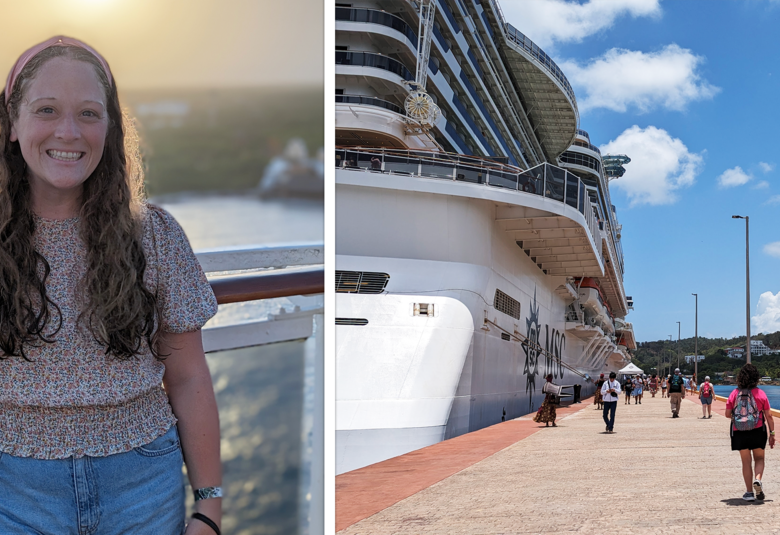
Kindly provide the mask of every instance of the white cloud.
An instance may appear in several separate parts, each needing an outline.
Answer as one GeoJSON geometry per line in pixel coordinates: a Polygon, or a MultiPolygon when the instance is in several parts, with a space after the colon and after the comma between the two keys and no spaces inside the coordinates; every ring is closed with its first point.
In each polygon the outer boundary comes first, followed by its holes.
{"type": "Polygon", "coordinates": [[[744,185],[752,179],[752,176],[744,172],[738,165],[737,167],[727,170],[718,177],[718,183],[721,188],[726,188],[744,185]]]}
{"type": "Polygon", "coordinates": [[[753,186],[753,189],[766,189],[770,186],[769,182],[765,181],[760,181],[753,186]]]}
{"type": "Polygon", "coordinates": [[[661,15],[660,0],[591,0],[583,3],[558,0],[502,0],[501,5],[507,20],[541,47],[548,47],[556,42],[580,42],[585,38],[611,27],[617,18],[626,15],[636,18],[644,16],[657,17],[661,15]]]}
{"type": "Polygon", "coordinates": [[[775,169],[774,168],[774,164],[772,164],[764,162],[759,162],[759,166],[763,173],[768,173],[775,169]]]}
{"type": "Polygon", "coordinates": [[[766,205],[780,204],[780,195],[774,195],[768,199],[763,203],[766,205]]]}
{"type": "Polygon", "coordinates": [[[780,258],[780,242],[775,242],[769,243],[764,246],[763,251],[768,255],[780,258]]]}
{"type": "Polygon", "coordinates": [[[673,138],[665,130],[650,126],[644,129],[635,125],[621,133],[616,139],[600,147],[602,154],[625,154],[633,160],[626,167],[626,174],[613,183],[629,197],[631,206],[643,204],[658,205],[671,204],[679,200],[675,191],[693,184],[703,165],[703,158],[701,154],[691,153],[680,139],[673,138]]]}
{"type": "Polygon", "coordinates": [[[780,291],[775,295],[770,291],[760,294],[757,309],[757,314],[751,318],[754,332],[759,332],[768,333],[780,330],[780,291]]]}
{"type": "Polygon", "coordinates": [[[672,43],[659,51],[647,53],[614,48],[583,66],[569,59],[558,63],[579,95],[578,106],[581,113],[596,108],[604,108],[620,112],[633,108],[643,113],[659,108],[682,110],[692,101],[711,98],[721,90],[701,78],[698,69],[704,58],[672,43]]]}

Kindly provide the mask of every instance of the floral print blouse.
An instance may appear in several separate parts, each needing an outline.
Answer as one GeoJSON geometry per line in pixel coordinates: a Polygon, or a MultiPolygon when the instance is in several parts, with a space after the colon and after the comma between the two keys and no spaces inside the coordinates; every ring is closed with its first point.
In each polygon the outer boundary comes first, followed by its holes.
{"type": "MultiPolygon", "coordinates": [[[[155,359],[145,342],[140,355],[128,361],[105,356],[105,350],[84,327],[76,325],[79,313],[78,284],[86,269],[86,248],[79,235],[79,219],[47,220],[36,216],[35,248],[48,260],[51,272],[46,284],[47,296],[59,306],[62,313],[62,326],[53,343],[26,348],[30,362],[16,357],[0,360],[0,451],[11,455],[44,459],[60,459],[72,456],[104,456],[127,451],[150,442],[165,433],[176,421],[162,384],[164,364],[155,359]]],[[[190,332],[201,328],[217,311],[216,299],[182,229],[171,215],[158,207],[147,205],[144,212],[143,245],[147,262],[145,281],[148,289],[156,294],[162,312],[159,320],[161,330],[176,333],[190,332]]]]}

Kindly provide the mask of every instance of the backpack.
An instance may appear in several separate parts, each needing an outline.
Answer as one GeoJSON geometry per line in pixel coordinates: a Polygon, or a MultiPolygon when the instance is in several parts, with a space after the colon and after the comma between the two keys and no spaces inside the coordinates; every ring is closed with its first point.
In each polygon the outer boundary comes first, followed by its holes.
{"type": "Polygon", "coordinates": [[[732,419],[736,430],[741,431],[750,431],[757,427],[760,415],[755,399],[750,390],[746,389],[740,389],[732,413],[732,419]]]}
{"type": "Polygon", "coordinates": [[[702,386],[701,391],[701,392],[702,397],[710,397],[711,395],[711,391],[712,389],[710,384],[705,382],[702,386]]]}
{"type": "Polygon", "coordinates": [[[678,375],[674,375],[671,380],[669,386],[669,393],[682,393],[683,378],[678,375]]]}

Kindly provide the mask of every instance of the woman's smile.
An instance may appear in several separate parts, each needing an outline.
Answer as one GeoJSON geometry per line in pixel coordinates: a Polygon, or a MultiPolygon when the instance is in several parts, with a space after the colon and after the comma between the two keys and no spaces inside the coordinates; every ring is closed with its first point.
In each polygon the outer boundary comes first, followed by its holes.
{"type": "Polygon", "coordinates": [[[69,152],[53,150],[47,150],[46,153],[52,158],[56,160],[67,162],[74,162],[80,160],[85,153],[83,152],[69,152]]]}

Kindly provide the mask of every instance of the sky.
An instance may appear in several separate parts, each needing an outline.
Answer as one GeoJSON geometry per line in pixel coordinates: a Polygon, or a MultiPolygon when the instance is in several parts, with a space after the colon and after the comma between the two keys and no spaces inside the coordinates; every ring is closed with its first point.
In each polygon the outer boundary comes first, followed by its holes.
{"type": "Polygon", "coordinates": [[[6,74],[23,50],[54,35],[63,34],[81,39],[95,48],[107,59],[120,89],[191,88],[303,85],[321,85],[323,81],[323,61],[322,54],[324,6],[322,0],[288,0],[282,1],[240,0],[28,0],[20,2],[4,2],[2,11],[5,24],[0,36],[0,71],[6,74]]]}
{"type": "Polygon", "coordinates": [[[548,53],[562,69],[575,90],[580,114],[580,125],[604,154],[627,154],[632,160],[624,177],[611,182],[610,191],[622,229],[626,293],[633,297],[635,310],[629,314],[638,342],[678,337],[677,321],[681,321],[681,337],[695,336],[695,292],[698,296],[698,334],[709,337],[729,337],[746,334],[745,220],[732,219],[732,215],[750,216],[750,312],[752,333],[780,331],[780,155],[776,150],[780,128],[780,0],[692,0],[681,2],[654,0],[499,0],[506,18],[548,53]]]}

